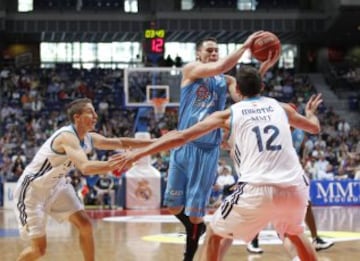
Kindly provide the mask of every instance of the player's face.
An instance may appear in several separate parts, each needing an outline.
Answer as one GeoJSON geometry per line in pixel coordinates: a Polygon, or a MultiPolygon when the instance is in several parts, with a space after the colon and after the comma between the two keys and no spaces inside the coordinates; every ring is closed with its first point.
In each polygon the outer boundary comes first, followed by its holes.
{"type": "Polygon", "coordinates": [[[218,52],[219,51],[217,43],[213,41],[205,41],[202,45],[198,52],[198,56],[200,61],[204,63],[211,62],[215,62],[217,61],[219,57],[218,52]]]}
{"type": "Polygon", "coordinates": [[[97,122],[98,116],[92,104],[89,103],[85,105],[80,115],[81,123],[85,127],[90,130],[92,130],[94,129],[97,122]]]}

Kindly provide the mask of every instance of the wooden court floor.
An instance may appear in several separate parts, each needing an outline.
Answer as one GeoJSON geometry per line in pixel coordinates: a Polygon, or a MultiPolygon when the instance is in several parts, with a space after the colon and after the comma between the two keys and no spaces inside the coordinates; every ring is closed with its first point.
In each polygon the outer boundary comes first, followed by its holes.
{"type": "MultiPolygon", "coordinates": [[[[134,210],[129,211],[119,210],[92,210],[87,212],[92,217],[94,225],[96,248],[96,260],[103,261],[121,260],[126,261],[172,261],[181,260],[184,244],[184,236],[182,227],[173,217],[167,214],[166,210],[148,210],[144,211],[134,210]]],[[[335,245],[330,249],[318,252],[319,261],[355,261],[360,260],[360,207],[319,207],[314,209],[320,236],[328,240],[334,241],[335,245]]],[[[59,224],[52,220],[48,220],[48,250],[46,256],[40,260],[57,261],[77,261],[82,259],[77,238],[77,231],[67,223],[59,224]]],[[[290,260],[273,231],[270,227],[260,233],[260,243],[265,252],[261,255],[251,255],[246,252],[245,244],[236,241],[227,254],[225,261],[256,261],[281,261],[290,260]]],[[[12,210],[0,209],[0,261],[14,261],[19,253],[27,244],[18,237],[15,219],[12,210]]]]}

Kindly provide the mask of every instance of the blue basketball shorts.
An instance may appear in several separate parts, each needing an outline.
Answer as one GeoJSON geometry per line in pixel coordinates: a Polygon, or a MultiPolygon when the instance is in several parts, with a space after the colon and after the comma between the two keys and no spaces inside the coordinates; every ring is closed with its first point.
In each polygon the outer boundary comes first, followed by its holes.
{"type": "Polygon", "coordinates": [[[169,171],[168,179],[164,199],[164,204],[169,207],[176,207],[185,206],[185,214],[189,216],[201,217],[205,216],[206,206],[208,203],[214,181],[216,177],[219,153],[219,147],[210,148],[199,148],[192,144],[187,144],[171,152],[169,171]]]}

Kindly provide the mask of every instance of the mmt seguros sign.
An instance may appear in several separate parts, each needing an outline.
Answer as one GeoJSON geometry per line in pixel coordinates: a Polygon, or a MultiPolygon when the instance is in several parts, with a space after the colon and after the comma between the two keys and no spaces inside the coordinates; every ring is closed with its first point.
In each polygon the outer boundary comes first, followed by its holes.
{"type": "Polygon", "coordinates": [[[322,206],[333,206],[360,205],[360,180],[352,180],[316,180],[311,181],[310,191],[310,195],[311,199],[313,205],[322,206]]]}

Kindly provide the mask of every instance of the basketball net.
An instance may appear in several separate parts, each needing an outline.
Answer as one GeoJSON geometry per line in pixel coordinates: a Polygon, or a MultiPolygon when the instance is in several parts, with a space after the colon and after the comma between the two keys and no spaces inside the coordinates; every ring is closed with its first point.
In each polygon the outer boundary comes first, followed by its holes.
{"type": "Polygon", "coordinates": [[[158,98],[152,98],[151,101],[152,105],[153,103],[154,112],[156,121],[158,121],[164,116],[165,110],[165,106],[168,102],[168,99],[166,98],[160,98],[156,97],[158,98]]]}

